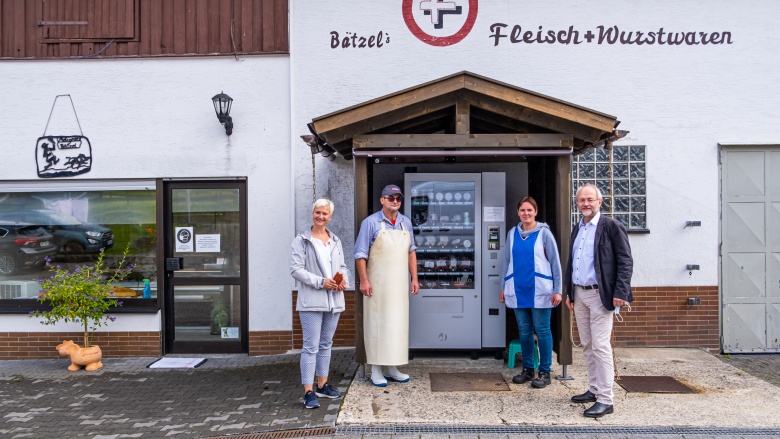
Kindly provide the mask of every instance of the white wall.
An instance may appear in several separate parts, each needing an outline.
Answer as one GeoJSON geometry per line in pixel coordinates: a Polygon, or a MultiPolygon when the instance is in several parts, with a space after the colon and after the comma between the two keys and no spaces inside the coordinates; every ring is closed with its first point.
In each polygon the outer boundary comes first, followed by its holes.
{"type": "MultiPolygon", "coordinates": [[[[770,0],[667,0],[663,1],[615,0],[583,1],[511,0],[481,1],[475,26],[464,40],[449,47],[433,47],[418,40],[404,24],[401,1],[360,1],[318,2],[291,0],[293,71],[295,86],[292,123],[303,135],[311,119],[374,98],[464,70],[466,70],[619,117],[621,129],[632,131],[622,143],[647,145],[648,235],[630,235],[635,261],[634,286],[718,285],[719,193],[718,143],[780,143],[780,109],[775,98],[780,95],[780,58],[776,46],[780,33],[775,21],[780,14],[780,3],[770,0]],[[732,45],[634,45],[583,43],[578,45],[509,43],[507,38],[494,47],[490,25],[497,22],[521,26],[523,30],[567,30],[571,25],[583,36],[588,29],[597,34],[599,25],[616,26],[627,31],[657,32],[662,26],[666,32],[732,32],[732,45]],[[391,39],[381,48],[331,48],[331,31],[369,36],[381,31],[391,39]],[[701,220],[703,227],[683,229],[686,220],[701,220]],[[702,270],[689,276],[685,264],[699,264],[702,270]]],[[[352,235],[352,164],[341,159],[330,163],[318,158],[318,195],[333,196],[341,210],[334,218],[334,227],[349,242],[352,235]]],[[[296,188],[299,194],[296,205],[296,223],[299,229],[310,221],[307,202],[311,197],[311,159],[306,145],[293,143],[296,188]]]]}
{"type": "MultiPolygon", "coordinates": [[[[0,94],[4,113],[0,120],[0,179],[5,180],[38,180],[34,153],[37,138],[43,134],[56,95],[71,94],[84,135],[91,141],[93,164],[90,172],[66,180],[87,179],[246,177],[248,182],[249,304],[249,330],[289,330],[292,322],[288,259],[275,256],[289,253],[292,217],[290,149],[289,56],[265,56],[261,57],[221,57],[38,61],[0,61],[0,94]],[[216,118],[211,97],[223,90],[234,99],[231,115],[235,126],[229,138],[216,118]]],[[[69,102],[59,99],[48,133],[69,135],[74,128],[69,102]]],[[[133,320],[135,330],[159,330],[159,319],[124,314],[121,320],[133,320]]],[[[0,330],[20,330],[18,319],[2,318],[0,330]]],[[[41,330],[36,321],[32,330],[41,330]]]]}

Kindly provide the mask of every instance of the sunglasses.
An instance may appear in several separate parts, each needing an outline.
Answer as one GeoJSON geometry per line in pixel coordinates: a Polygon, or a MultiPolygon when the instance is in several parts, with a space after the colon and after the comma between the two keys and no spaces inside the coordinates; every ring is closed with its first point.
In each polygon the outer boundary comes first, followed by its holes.
{"type": "Polygon", "coordinates": [[[402,197],[397,195],[395,196],[386,196],[385,198],[390,201],[393,202],[400,202],[402,201],[402,197]]]}

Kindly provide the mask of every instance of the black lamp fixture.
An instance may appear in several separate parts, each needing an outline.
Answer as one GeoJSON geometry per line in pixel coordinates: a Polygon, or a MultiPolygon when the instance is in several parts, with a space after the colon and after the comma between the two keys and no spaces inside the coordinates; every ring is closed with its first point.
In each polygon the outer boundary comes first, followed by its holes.
{"type": "Polygon", "coordinates": [[[230,112],[233,100],[229,95],[222,93],[215,95],[212,99],[215,111],[220,123],[225,127],[226,133],[229,137],[232,133],[233,125],[232,119],[229,114],[230,112]]]}

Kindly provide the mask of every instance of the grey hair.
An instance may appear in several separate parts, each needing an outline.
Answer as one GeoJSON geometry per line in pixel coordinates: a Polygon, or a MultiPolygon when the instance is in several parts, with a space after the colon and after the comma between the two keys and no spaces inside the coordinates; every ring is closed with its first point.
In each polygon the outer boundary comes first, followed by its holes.
{"type": "Polygon", "coordinates": [[[330,210],[330,214],[333,215],[333,214],[335,207],[334,203],[330,200],[325,198],[320,198],[322,199],[317,199],[313,204],[312,209],[312,213],[319,207],[323,207],[327,206],[330,210]]]}
{"type": "Polygon", "coordinates": [[[588,187],[594,189],[597,195],[597,199],[599,200],[603,200],[603,197],[601,192],[598,187],[593,184],[589,183],[587,183],[580,187],[577,191],[577,195],[578,195],[580,191],[584,188],[588,187]]]}

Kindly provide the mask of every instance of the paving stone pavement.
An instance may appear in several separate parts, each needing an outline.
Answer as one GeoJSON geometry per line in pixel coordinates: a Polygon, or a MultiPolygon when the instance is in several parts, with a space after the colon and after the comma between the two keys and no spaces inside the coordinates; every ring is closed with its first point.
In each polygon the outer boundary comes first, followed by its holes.
{"type": "MultiPolygon", "coordinates": [[[[225,436],[258,438],[258,433],[321,427],[334,427],[343,399],[320,399],[322,407],[316,410],[303,409],[297,353],[263,357],[233,356],[207,356],[207,362],[195,369],[147,369],[156,358],[139,358],[105,359],[103,369],[92,373],[67,371],[68,359],[47,360],[0,361],[0,438],[64,438],[81,437],[95,439],[140,438],[211,438],[225,436]]],[[[661,429],[638,430],[633,427],[592,429],[573,427],[562,431],[552,427],[515,426],[513,431],[497,432],[494,426],[466,426],[447,430],[448,426],[434,426],[429,430],[422,426],[399,426],[386,427],[336,427],[336,433],[318,439],[462,439],[645,438],[674,439],[717,437],[729,438],[779,437],[776,430],[762,432],[758,430],[668,431],[661,429]]],[[[723,355],[719,359],[780,387],[780,354],[759,354],[755,355],[723,355]]],[[[334,349],[331,367],[331,383],[343,391],[347,390],[357,370],[353,349],[334,349]]]]}
{"type": "MultiPolygon", "coordinates": [[[[299,353],[263,357],[233,356],[207,356],[207,361],[196,369],[150,369],[146,367],[158,358],[109,358],[103,360],[104,367],[96,372],[67,371],[68,359],[0,361],[0,438],[68,438],[79,437],[99,439],[140,437],[145,438],[198,438],[304,428],[334,426],[343,398],[333,399],[320,398],[321,407],[315,410],[305,409],[302,403],[303,390],[300,382],[299,353]]],[[[354,358],[354,349],[334,349],[331,364],[330,382],[337,390],[346,391],[357,368],[354,358]]]]}

